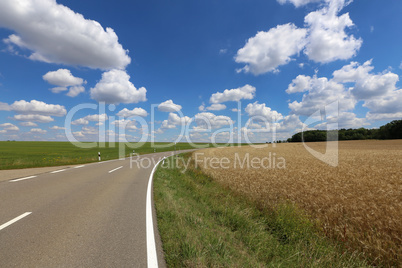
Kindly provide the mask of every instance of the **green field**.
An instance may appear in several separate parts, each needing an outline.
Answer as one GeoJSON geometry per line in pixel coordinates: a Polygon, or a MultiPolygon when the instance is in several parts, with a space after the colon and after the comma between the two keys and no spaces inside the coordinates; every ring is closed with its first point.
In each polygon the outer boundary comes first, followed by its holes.
{"type": "MultiPolygon", "coordinates": [[[[101,152],[101,161],[119,158],[119,148],[122,147],[124,152],[124,156],[129,156],[135,149],[135,153],[142,154],[157,152],[171,151],[175,150],[175,145],[171,143],[145,143],[141,144],[129,143],[105,143],[105,145],[97,146],[93,148],[80,148],[69,142],[34,142],[12,141],[0,141],[0,170],[39,167],[80,164],[98,161],[98,152],[101,152]]],[[[177,143],[176,150],[193,149],[194,145],[187,143],[177,143]]],[[[196,143],[196,147],[201,146],[205,148],[214,146],[211,144],[196,143]]],[[[91,145],[91,143],[81,143],[81,145],[91,145]]]]}

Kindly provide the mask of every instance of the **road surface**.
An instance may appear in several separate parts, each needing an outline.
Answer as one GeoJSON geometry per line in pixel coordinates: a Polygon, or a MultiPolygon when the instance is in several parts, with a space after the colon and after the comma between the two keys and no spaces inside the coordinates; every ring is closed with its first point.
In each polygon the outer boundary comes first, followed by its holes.
{"type": "MultiPolygon", "coordinates": [[[[148,181],[154,165],[159,159],[173,154],[169,152],[141,156],[143,167],[138,167],[139,160],[132,162],[130,168],[130,159],[110,161],[83,165],[32,176],[28,176],[0,182],[0,267],[147,267],[149,254],[147,246],[146,203],[148,181]]],[[[155,214],[153,217],[155,234],[157,262],[161,268],[165,266],[159,237],[156,226],[155,214]]]]}

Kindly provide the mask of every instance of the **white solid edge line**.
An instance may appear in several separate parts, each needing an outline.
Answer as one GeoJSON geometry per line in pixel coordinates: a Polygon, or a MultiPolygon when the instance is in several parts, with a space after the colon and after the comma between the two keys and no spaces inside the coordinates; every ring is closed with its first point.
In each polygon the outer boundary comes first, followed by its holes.
{"type": "Polygon", "coordinates": [[[27,216],[31,214],[33,212],[27,212],[15,218],[0,226],[0,230],[1,230],[18,221],[27,216]]]}
{"type": "Polygon", "coordinates": [[[158,263],[157,256],[155,240],[153,220],[152,207],[151,197],[152,195],[152,186],[153,176],[156,169],[159,164],[165,157],[164,158],[159,160],[157,164],[154,167],[151,173],[148,183],[147,193],[146,200],[146,229],[147,251],[147,267],[150,268],[158,267],[158,263]]]}
{"type": "Polygon", "coordinates": [[[21,178],[12,180],[8,181],[10,182],[15,182],[31,179],[36,177],[38,176],[30,176],[28,177],[21,178]]]}
{"type": "Polygon", "coordinates": [[[109,171],[108,173],[111,173],[117,170],[122,168],[124,166],[121,166],[119,167],[109,171]]]}
{"type": "Polygon", "coordinates": [[[53,174],[65,171],[67,169],[61,169],[63,170],[58,170],[50,172],[52,174],[53,174]]]}

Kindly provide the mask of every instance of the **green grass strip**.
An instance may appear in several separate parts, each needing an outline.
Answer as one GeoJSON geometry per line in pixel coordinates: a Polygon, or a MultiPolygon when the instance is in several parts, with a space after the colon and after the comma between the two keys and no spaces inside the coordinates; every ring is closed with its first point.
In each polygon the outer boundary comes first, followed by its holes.
{"type": "MultiPolygon", "coordinates": [[[[284,204],[271,211],[260,211],[253,203],[223,187],[197,169],[190,168],[184,172],[183,168],[170,168],[166,166],[174,166],[167,163],[156,171],[154,181],[154,197],[157,213],[158,226],[168,267],[367,267],[366,263],[359,259],[358,255],[346,251],[339,246],[319,235],[311,221],[300,211],[291,204],[284,204]]],[[[190,155],[184,155],[186,162],[190,155]]]]}

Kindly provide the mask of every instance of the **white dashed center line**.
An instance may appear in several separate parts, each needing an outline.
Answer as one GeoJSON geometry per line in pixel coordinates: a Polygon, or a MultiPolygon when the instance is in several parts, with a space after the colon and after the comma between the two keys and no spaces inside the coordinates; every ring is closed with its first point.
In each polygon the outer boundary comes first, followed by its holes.
{"type": "Polygon", "coordinates": [[[8,181],[10,182],[15,182],[31,179],[36,177],[38,176],[30,176],[28,177],[21,178],[12,180],[8,181]]]}
{"type": "Polygon", "coordinates": [[[79,166],[73,167],[77,169],[80,168],[84,167],[86,165],[83,165],[79,166]]]}
{"type": "Polygon", "coordinates": [[[27,212],[15,218],[0,226],[0,230],[1,230],[20,220],[25,217],[31,214],[33,212],[27,212]]]}
{"type": "Polygon", "coordinates": [[[65,171],[67,169],[61,169],[63,170],[57,170],[49,173],[53,174],[65,171]]]}
{"type": "Polygon", "coordinates": [[[120,167],[114,169],[108,172],[109,173],[111,173],[117,170],[122,168],[124,166],[120,166],[120,167]]]}

